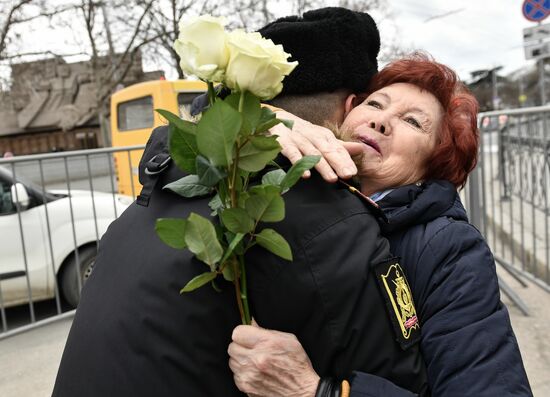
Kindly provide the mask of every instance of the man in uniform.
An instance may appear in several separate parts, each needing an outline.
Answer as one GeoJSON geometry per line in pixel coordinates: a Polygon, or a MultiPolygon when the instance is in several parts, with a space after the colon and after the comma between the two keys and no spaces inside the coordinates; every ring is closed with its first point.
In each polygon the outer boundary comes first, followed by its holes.
{"type": "MultiPolygon", "coordinates": [[[[144,187],[137,201],[112,224],[100,243],[94,271],[84,288],[59,369],[53,396],[171,396],[181,394],[189,397],[242,395],[235,386],[228,362],[227,350],[233,328],[239,324],[233,286],[221,279],[217,282],[221,293],[207,286],[180,297],[179,291],[186,282],[205,270],[188,250],[175,250],[163,244],[156,235],[154,226],[157,218],[176,217],[185,218],[192,212],[209,216],[208,198],[185,199],[161,188],[185,175],[169,159],[166,126],[153,131],[140,164],[140,181],[144,187]]],[[[327,184],[314,171],[311,178],[300,182],[285,195],[286,219],[273,227],[290,242],[295,256],[291,264],[258,247],[246,258],[252,312],[262,326],[297,334],[319,375],[347,379],[353,370],[361,370],[416,393],[426,391],[426,373],[418,348],[419,329],[407,342],[401,340],[375,275],[374,266],[389,267],[396,263],[390,256],[388,242],[382,238],[375,217],[381,214],[368,199],[351,192],[346,184],[327,184]]],[[[278,103],[301,116],[319,122],[314,116],[322,114],[325,121],[338,123],[343,116],[342,98],[365,90],[370,77],[376,72],[380,39],[375,23],[369,15],[340,8],[326,8],[279,20],[259,31],[283,46],[300,64],[284,82],[284,89],[278,103]]]]}

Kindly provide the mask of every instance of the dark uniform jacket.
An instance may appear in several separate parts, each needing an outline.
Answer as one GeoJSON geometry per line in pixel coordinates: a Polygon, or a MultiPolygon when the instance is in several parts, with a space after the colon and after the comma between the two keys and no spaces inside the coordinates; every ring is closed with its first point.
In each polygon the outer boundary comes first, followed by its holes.
{"type": "MultiPolygon", "coordinates": [[[[457,397],[470,396],[482,397],[527,396],[532,395],[519,350],[506,308],[500,301],[498,281],[493,257],[483,237],[467,220],[467,216],[454,186],[447,181],[432,181],[419,185],[403,186],[392,191],[378,203],[386,214],[388,222],[382,224],[383,234],[389,238],[392,252],[401,257],[400,263],[407,274],[422,327],[421,349],[427,367],[429,384],[433,396],[457,397]]],[[[352,384],[352,397],[376,396],[397,397],[413,396],[410,392],[400,389],[386,380],[370,375],[357,373],[352,384]]]]}
{"type": "MultiPolygon", "coordinates": [[[[84,288],[60,365],[53,396],[182,396],[191,397],[243,395],[236,389],[228,363],[227,349],[233,328],[240,322],[232,284],[218,279],[219,293],[208,285],[181,297],[179,290],[193,277],[205,271],[207,267],[187,250],[175,250],[163,244],[156,235],[154,228],[156,219],[162,217],[186,217],[192,212],[209,216],[208,198],[186,199],[159,188],[183,176],[173,163],[156,175],[144,174],[145,165],[154,172],[166,153],[167,128],[159,128],[152,134],[140,165],[140,178],[145,187],[137,202],[129,207],[110,227],[101,241],[94,270],[84,288]],[[152,162],[147,162],[157,154],[161,154],[152,162]],[[157,178],[156,188],[150,188],[157,178]]],[[[373,206],[341,185],[326,184],[315,174],[311,179],[301,181],[285,195],[286,217],[284,222],[269,224],[287,238],[293,250],[294,262],[287,262],[258,247],[246,258],[252,312],[260,325],[294,333],[299,337],[319,374],[325,376],[349,377],[354,369],[387,379],[403,389],[420,392],[426,389],[425,367],[419,353],[419,330],[413,315],[409,316],[409,339],[404,338],[395,314],[390,309],[390,293],[382,288],[376,272],[388,272],[395,261],[390,258],[388,241],[381,237],[379,227],[373,215],[373,206]]]]}

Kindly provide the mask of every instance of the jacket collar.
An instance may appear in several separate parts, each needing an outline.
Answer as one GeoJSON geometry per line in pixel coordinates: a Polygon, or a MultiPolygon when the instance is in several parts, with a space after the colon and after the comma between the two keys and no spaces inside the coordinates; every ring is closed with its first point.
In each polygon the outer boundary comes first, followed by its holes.
{"type": "Polygon", "coordinates": [[[392,191],[377,203],[381,207],[387,218],[387,222],[380,225],[384,233],[392,233],[410,226],[426,223],[442,216],[447,216],[461,220],[467,220],[467,216],[458,196],[456,189],[450,182],[442,180],[432,180],[427,182],[402,186],[397,188],[392,191]]]}

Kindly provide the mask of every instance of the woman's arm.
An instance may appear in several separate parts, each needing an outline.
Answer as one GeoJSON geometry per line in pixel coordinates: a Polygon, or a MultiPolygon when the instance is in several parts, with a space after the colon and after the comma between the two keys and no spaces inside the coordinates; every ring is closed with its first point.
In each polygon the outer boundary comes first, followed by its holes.
{"type": "Polygon", "coordinates": [[[414,269],[410,269],[409,276],[422,328],[421,350],[427,367],[429,385],[434,396],[532,396],[516,339],[514,335],[506,308],[500,301],[499,287],[493,257],[484,239],[474,227],[466,223],[449,220],[425,245],[414,269]]]}
{"type": "MultiPolygon", "coordinates": [[[[320,155],[321,159],[315,168],[327,182],[335,182],[338,177],[347,179],[358,173],[351,156],[361,154],[363,146],[359,143],[353,142],[345,142],[336,138],[334,134],[330,129],[313,124],[283,110],[278,110],[276,113],[278,118],[283,119],[292,120],[294,123],[292,131],[282,124],[278,124],[270,130],[271,133],[278,136],[278,140],[282,147],[282,154],[294,163],[305,155],[320,155]]],[[[310,173],[306,170],[304,177],[309,177],[310,173]]]]}

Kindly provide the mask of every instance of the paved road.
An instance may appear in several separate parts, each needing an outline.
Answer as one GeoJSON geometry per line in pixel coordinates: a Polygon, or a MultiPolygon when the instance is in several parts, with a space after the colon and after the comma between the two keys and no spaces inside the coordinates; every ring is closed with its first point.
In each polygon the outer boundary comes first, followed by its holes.
{"type": "MultiPolygon", "coordinates": [[[[71,323],[70,318],[26,333],[14,336],[4,340],[0,340],[0,397],[45,397],[51,394],[52,389],[63,348],[71,323]]],[[[508,307],[527,371],[535,397],[545,397],[550,396],[550,338],[548,338],[548,324],[550,324],[550,295],[537,286],[530,283],[528,288],[521,288],[518,283],[505,272],[499,269],[499,274],[507,283],[515,288],[518,294],[528,306],[533,316],[525,317],[506,297],[502,298],[508,307]]]]}

